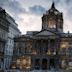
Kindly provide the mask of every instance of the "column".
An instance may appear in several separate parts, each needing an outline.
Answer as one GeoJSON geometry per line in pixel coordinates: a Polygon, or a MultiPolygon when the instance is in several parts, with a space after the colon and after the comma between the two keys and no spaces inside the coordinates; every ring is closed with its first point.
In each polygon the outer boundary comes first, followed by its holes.
{"type": "Polygon", "coordinates": [[[47,71],[49,68],[49,58],[47,58],[47,71]]]}
{"type": "Polygon", "coordinates": [[[48,40],[48,53],[49,55],[50,47],[50,40],[48,40]]]}
{"type": "Polygon", "coordinates": [[[39,69],[40,67],[39,71],[40,70],[43,68],[41,67],[42,63],[41,58],[39,58],[39,61],[40,64],[39,67],[40,65],[39,69]]]}
{"type": "Polygon", "coordinates": [[[31,60],[31,69],[32,71],[35,67],[34,68],[35,60],[32,55],[31,60]]]}

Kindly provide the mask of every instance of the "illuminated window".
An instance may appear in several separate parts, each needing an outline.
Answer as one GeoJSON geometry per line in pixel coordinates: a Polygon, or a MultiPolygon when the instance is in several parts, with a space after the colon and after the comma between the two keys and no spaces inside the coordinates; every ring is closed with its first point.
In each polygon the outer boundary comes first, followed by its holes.
{"type": "Polygon", "coordinates": [[[23,59],[22,62],[25,66],[27,62],[26,59],[23,59]]]}
{"type": "Polygon", "coordinates": [[[14,69],[16,69],[16,66],[14,65],[11,67],[14,69]]]}
{"type": "Polygon", "coordinates": [[[16,69],[16,62],[13,62],[11,65],[12,70],[13,69],[16,69]]]}
{"type": "Polygon", "coordinates": [[[59,47],[64,48],[68,48],[69,45],[68,42],[61,42],[61,46],[59,47]]]}
{"type": "Polygon", "coordinates": [[[47,54],[50,55],[51,53],[49,48],[47,54]]]}
{"type": "Polygon", "coordinates": [[[21,69],[27,69],[31,68],[31,57],[29,56],[22,56],[24,57],[20,57],[20,59],[17,59],[17,67],[21,69]]]}
{"type": "Polygon", "coordinates": [[[34,49],[32,49],[32,54],[37,54],[37,51],[34,49]]]}
{"type": "Polygon", "coordinates": [[[72,61],[71,61],[69,62],[68,63],[68,69],[72,69],[72,61]]]}
{"type": "Polygon", "coordinates": [[[62,68],[65,68],[66,66],[66,61],[64,60],[62,60],[62,68]]]}
{"type": "Polygon", "coordinates": [[[60,43],[60,52],[59,53],[64,55],[68,55],[68,53],[69,43],[65,41],[64,41],[60,43]]]}
{"type": "Polygon", "coordinates": [[[56,28],[56,24],[55,20],[50,19],[48,25],[49,28],[56,28]]]}
{"type": "Polygon", "coordinates": [[[56,52],[54,50],[53,55],[56,55],[56,52]]]}
{"type": "Polygon", "coordinates": [[[53,54],[51,55],[56,55],[56,51],[55,49],[52,53],[50,49],[48,49],[47,54],[49,55],[53,54]]]}
{"type": "Polygon", "coordinates": [[[17,64],[20,64],[20,59],[17,59],[17,64]]]}
{"type": "Polygon", "coordinates": [[[57,16],[58,12],[58,11],[54,11],[54,12],[57,16]]]}

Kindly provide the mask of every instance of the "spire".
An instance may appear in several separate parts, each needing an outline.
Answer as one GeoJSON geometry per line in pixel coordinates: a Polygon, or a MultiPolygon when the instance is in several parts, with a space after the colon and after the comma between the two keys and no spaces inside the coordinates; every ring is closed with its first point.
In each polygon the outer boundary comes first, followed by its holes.
{"type": "Polygon", "coordinates": [[[53,2],[51,8],[55,8],[55,4],[53,0],[53,2]]]}

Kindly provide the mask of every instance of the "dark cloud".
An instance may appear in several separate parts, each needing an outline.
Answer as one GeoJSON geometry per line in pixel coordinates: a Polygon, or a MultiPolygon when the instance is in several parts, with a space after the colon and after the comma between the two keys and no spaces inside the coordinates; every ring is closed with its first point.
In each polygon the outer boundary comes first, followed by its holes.
{"type": "Polygon", "coordinates": [[[66,0],[66,2],[67,14],[68,19],[72,20],[72,0],[66,0]]]}
{"type": "Polygon", "coordinates": [[[37,5],[27,8],[30,10],[28,11],[26,11],[26,9],[22,7],[22,5],[18,2],[20,1],[14,0],[0,0],[0,6],[4,8],[5,8],[5,9],[15,20],[19,20],[19,18],[20,20],[19,15],[25,13],[23,14],[27,13],[25,14],[30,14],[41,15],[46,11],[45,8],[41,7],[43,6],[37,5]]]}
{"type": "MultiPolygon", "coordinates": [[[[49,9],[51,5],[53,0],[0,0],[0,6],[4,8],[5,8],[5,9],[8,13],[14,17],[14,20],[15,18],[18,22],[20,19],[19,15],[25,13],[23,14],[27,13],[25,14],[31,14],[32,16],[32,14],[40,16],[44,13],[47,12],[45,11],[49,9]],[[27,9],[27,6],[29,10],[27,12],[26,9],[22,6],[25,6],[27,9]],[[21,6],[21,4],[22,4],[22,5],[21,6]],[[24,4],[25,5],[23,5],[23,4],[24,4]],[[45,10],[45,8],[46,8],[46,9],[45,10]]],[[[64,19],[65,21],[68,20],[69,20],[71,24],[72,18],[72,0],[54,0],[55,4],[55,6],[59,11],[63,12],[64,19]],[[65,19],[66,19],[67,20],[65,20],[65,19]]],[[[29,24],[31,23],[30,21],[29,24]]],[[[21,20],[22,20],[22,19],[21,18],[21,20]]]]}
{"type": "Polygon", "coordinates": [[[66,2],[64,3],[70,4],[71,3],[72,5],[72,0],[63,0],[66,2]]]}
{"type": "Polygon", "coordinates": [[[17,20],[17,19],[21,19],[18,17],[19,14],[24,13],[26,12],[25,8],[22,7],[18,1],[14,0],[0,0],[0,6],[6,10],[13,18],[17,20]]]}
{"type": "Polygon", "coordinates": [[[22,7],[19,3],[18,1],[14,0],[0,0],[0,6],[8,10],[9,12],[18,14],[26,11],[24,10],[26,9],[22,8],[22,7]]]}
{"type": "Polygon", "coordinates": [[[64,7],[65,7],[66,14],[65,18],[66,16],[68,20],[72,20],[72,0],[66,0],[62,1],[60,4],[63,2],[64,7]]]}
{"type": "Polygon", "coordinates": [[[9,2],[6,6],[10,9],[11,12],[18,13],[18,14],[21,13],[25,12],[25,9],[23,8],[22,7],[19,3],[20,2],[14,1],[9,2]]]}
{"type": "MultiPolygon", "coordinates": [[[[10,12],[13,16],[14,14],[14,17],[19,15],[17,14],[25,13],[29,13],[39,15],[41,15],[46,11],[45,8],[40,5],[35,5],[31,7],[29,7],[29,12],[27,12],[25,8],[23,8],[19,2],[19,0],[0,0],[0,6],[1,6],[7,10],[8,12],[9,10],[9,14],[10,12]]],[[[57,8],[58,6],[59,8],[61,5],[63,9],[65,5],[66,8],[67,14],[69,16],[72,12],[72,0],[54,0],[55,3],[57,8]],[[64,6],[62,6],[62,5],[63,5],[64,6]]],[[[44,0],[47,2],[51,1],[52,3],[53,0],[44,0]]],[[[35,0],[35,2],[36,2],[36,1],[35,0]]]]}
{"type": "Polygon", "coordinates": [[[41,15],[46,11],[45,8],[39,5],[34,5],[36,6],[30,7],[29,8],[30,13],[38,15],[41,15]]]}

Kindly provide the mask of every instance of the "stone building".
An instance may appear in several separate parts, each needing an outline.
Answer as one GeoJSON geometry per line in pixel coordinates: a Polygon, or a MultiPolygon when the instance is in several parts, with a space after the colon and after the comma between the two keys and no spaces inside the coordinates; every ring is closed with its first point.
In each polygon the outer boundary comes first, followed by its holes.
{"type": "Polygon", "coordinates": [[[19,29],[18,30],[18,26],[15,21],[10,15],[6,13],[7,17],[6,17],[9,23],[10,23],[9,28],[8,36],[5,46],[4,55],[5,53],[4,64],[4,68],[7,69],[8,69],[10,64],[13,53],[14,40],[15,35],[16,36],[19,36],[21,33],[19,29]]]}
{"type": "MultiPolygon", "coordinates": [[[[39,70],[50,70],[51,68],[58,69],[69,69],[71,68],[72,70],[72,33],[64,33],[63,30],[63,13],[59,12],[55,7],[54,3],[53,2],[51,7],[48,11],[47,10],[45,14],[43,14],[42,19],[42,27],[41,31],[33,31],[29,32],[25,35],[19,36],[14,38],[14,49],[13,53],[12,62],[10,68],[10,69],[14,70],[16,69],[20,70],[20,72],[23,70],[23,71],[27,70],[28,72],[28,70],[32,72],[32,71],[36,70],[40,71],[39,70]]],[[[35,71],[36,72],[38,71],[35,71]]],[[[41,71],[42,72],[44,71],[41,71]]]]}
{"type": "Polygon", "coordinates": [[[7,40],[9,29],[9,25],[10,25],[6,18],[6,14],[5,10],[0,7],[0,72],[3,68],[4,57],[4,53],[5,45],[7,40]]]}
{"type": "Polygon", "coordinates": [[[0,7],[0,70],[8,68],[11,60],[11,58],[13,54],[14,38],[14,37],[20,35],[21,33],[18,28],[16,23],[15,22],[15,21],[5,10],[0,7]]]}

